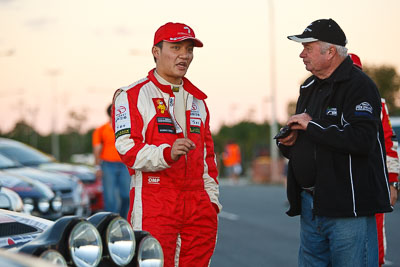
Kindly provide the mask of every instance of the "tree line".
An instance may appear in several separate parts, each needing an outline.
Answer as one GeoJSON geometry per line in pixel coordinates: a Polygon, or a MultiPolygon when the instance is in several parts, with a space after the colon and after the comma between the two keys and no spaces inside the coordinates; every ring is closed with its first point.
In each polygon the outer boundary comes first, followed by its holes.
{"type": "MultiPolygon", "coordinates": [[[[245,120],[233,125],[222,125],[218,132],[213,134],[217,159],[219,160],[225,145],[229,140],[233,140],[238,143],[241,149],[242,155],[243,166],[245,170],[250,167],[252,161],[259,156],[268,156],[270,147],[270,126],[268,122],[258,123],[245,120]]],[[[364,70],[375,82],[379,89],[381,96],[385,98],[391,116],[400,116],[400,77],[397,73],[394,67],[384,65],[382,66],[364,66],[364,70]]],[[[75,118],[77,115],[73,112],[69,115],[75,119],[75,124],[68,127],[64,133],[59,134],[60,154],[60,161],[66,162],[70,162],[71,156],[75,154],[85,154],[92,153],[92,135],[94,128],[84,133],[80,133],[80,127],[86,118],[75,118]]],[[[46,153],[51,154],[51,134],[47,135],[41,135],[30,125],[22,118],[9,133],[0,133],[0,136],[17,140],[30,145],[46,153]]],[[[293,114],[294,110],[295,101],[288,104],[288,115],[293,114]]]]}

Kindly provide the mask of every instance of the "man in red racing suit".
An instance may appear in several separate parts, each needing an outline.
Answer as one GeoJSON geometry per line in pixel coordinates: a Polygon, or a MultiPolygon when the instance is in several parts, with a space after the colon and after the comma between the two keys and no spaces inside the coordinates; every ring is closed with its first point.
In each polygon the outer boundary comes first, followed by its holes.
{"type": "MultiPolygon", "coordinates": [[[[397,200],[398,194],[398,179],[400,166],[399,159],[397,151],[398,143],[395,132],[393,130],[389,118],[388,111],[384,98],[381,99],[382,106],[381,119],[385,138],[386,160],[389,176],[389,180],[391,195],[391,205],[394,206],[397,200]]],[[[386,249],[385,218],[384,214],[380,213],[375,215],[377,224],[378,241],[379,251],[379,265],[382,266],[385,262],[386,249]]]]}
{"type": "MultiPolygon", "coordinates": [[[[382,98],[381,101],[382,107],[381,118],[384,134],[385,145],[386,153],[386,161],[389,175],[389,179],[391,198],[391,205],[394,206],[397,200],[398,194],[398,179],[400,168],[400,162],[399,157],[397,152],[398,142],[396,134],[392,128],[390,122],[389,115],[385,99],[382,98]]],[[[386,248],[385,217],[383,213],[379,213],[375,215],[377,226],[378,239],[379,255],[379,266],[382,266],[385,262],[386,248]]],[[[354,65],[361,69],[362,69],[362,64],[360,59],[357,55],[349,53],[349,55],[353,61],[354,65]]]]}
{"type": "Polygon", "coordinates": [[[218,176],[213,142],[209,125],[209,112],[205,103],[206,95],[197,88],[184,76],[193,57],[193,47],[200,47],[204,45],[195,37],[193,30],[185,24],[175,23],[167,23],[156,31],[152,53],[156,61],[156,68],[150,71],[147,77],[129,86],[117,90],[114,97],[114,126],[116,138],[116,147],[123,162],[127,165],[131,175],[129,221],[135,230],[143,230],[148,231],[161,242],[164,254],[164,266],[208,266],[216,244],[217,228],[217,214],[221,208],[218,198],[219,193],[218,176]]]}

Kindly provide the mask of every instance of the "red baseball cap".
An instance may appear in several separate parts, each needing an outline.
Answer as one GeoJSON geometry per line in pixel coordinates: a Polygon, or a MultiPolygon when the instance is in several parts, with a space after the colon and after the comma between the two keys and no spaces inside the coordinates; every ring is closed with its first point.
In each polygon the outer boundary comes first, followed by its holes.
{"type": "Polygon", "coordinates": [[[174,43],[175,42],[179,42],[185,40],[190,39],[194,41],[194,46],[197,47],[203,47],[203,44],[199,39],[195,38],[195,34],[193,30],[193,29],[186,25],[181,23],[176,23],[168,22],[157,30],[154,37],[154,45],[162,41],[170,42],[174,43]]]}
{"type": "Polygon", "coordinates": [[[356,55],[352,53],[348,53],[348,54],[352,60],[354,65],[361,69],[362,69],[362,64],[360,58],[356,55]]]}

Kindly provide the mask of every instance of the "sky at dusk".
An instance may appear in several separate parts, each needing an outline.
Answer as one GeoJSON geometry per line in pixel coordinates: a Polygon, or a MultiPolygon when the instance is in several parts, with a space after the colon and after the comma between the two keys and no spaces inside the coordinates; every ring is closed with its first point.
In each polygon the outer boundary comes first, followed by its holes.
{"type": "Polygon", "coordinates": [[[21,117],[45,135],[55,128],[60,131],[73,122],[68,114],[73,111],[79,116],[86,118],[82,130],[91,129],[107,121],[105,110],[117,88],[128,85],[145,76],[155,66],[151,52],[154,33],[158,27],[170,21],[186,23],[194,29],[196,35],[204,44],[204,48],[195,48],[193,61],[186,76],[198,87],[208,95],[207,103],[211,113],[211,128],[216,132],[222,124],[233,124],[244,119],[260,122],[272,116],[271,94],[276,91],[276,115],[279,122],[285,123],[288,102],[297,100],[299,84],[309,75],[299,57],[302,45],[288,40],[286,36],[301,33],[310,22],[322,18],[332,18],[343,28],[348,40],[348,49],[361,57],[363,64],[372,65],[392,65],[400,74],[400,55],[398,51],[400,31],[400,0],[354,0],[350,1],[300,0],[250,0],[246,1],[224,0],[183,1],[171,0],[136,1],[130,0],[105,1],[101,0],[0,0],[0,128],[2,132],[11,130],[21,117]],[[275,90],[270,89],[275,83],[275,90]],[[272,18],[270,11],[273,6],[272,18]]]}

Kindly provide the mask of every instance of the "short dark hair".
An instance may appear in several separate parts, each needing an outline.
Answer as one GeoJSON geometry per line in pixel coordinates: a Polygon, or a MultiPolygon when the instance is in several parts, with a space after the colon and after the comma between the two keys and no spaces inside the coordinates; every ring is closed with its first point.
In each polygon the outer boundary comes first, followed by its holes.
{"type": "MultiPolygon", "coordinates": [[[[162,49],[163,45],[163,41],[159,41],[161,42],[158,42],[155,46],[159,48],[160,48],[160,51],[162,49]]],[[[156,64],[156,59],[154,56],[154,61],[156,64]]]]}
{"type": "Polygon", "coordinates": [[[112,105],[111,103],[107,108],[107,113],[109,117],[111,117],[112,105]]]}

